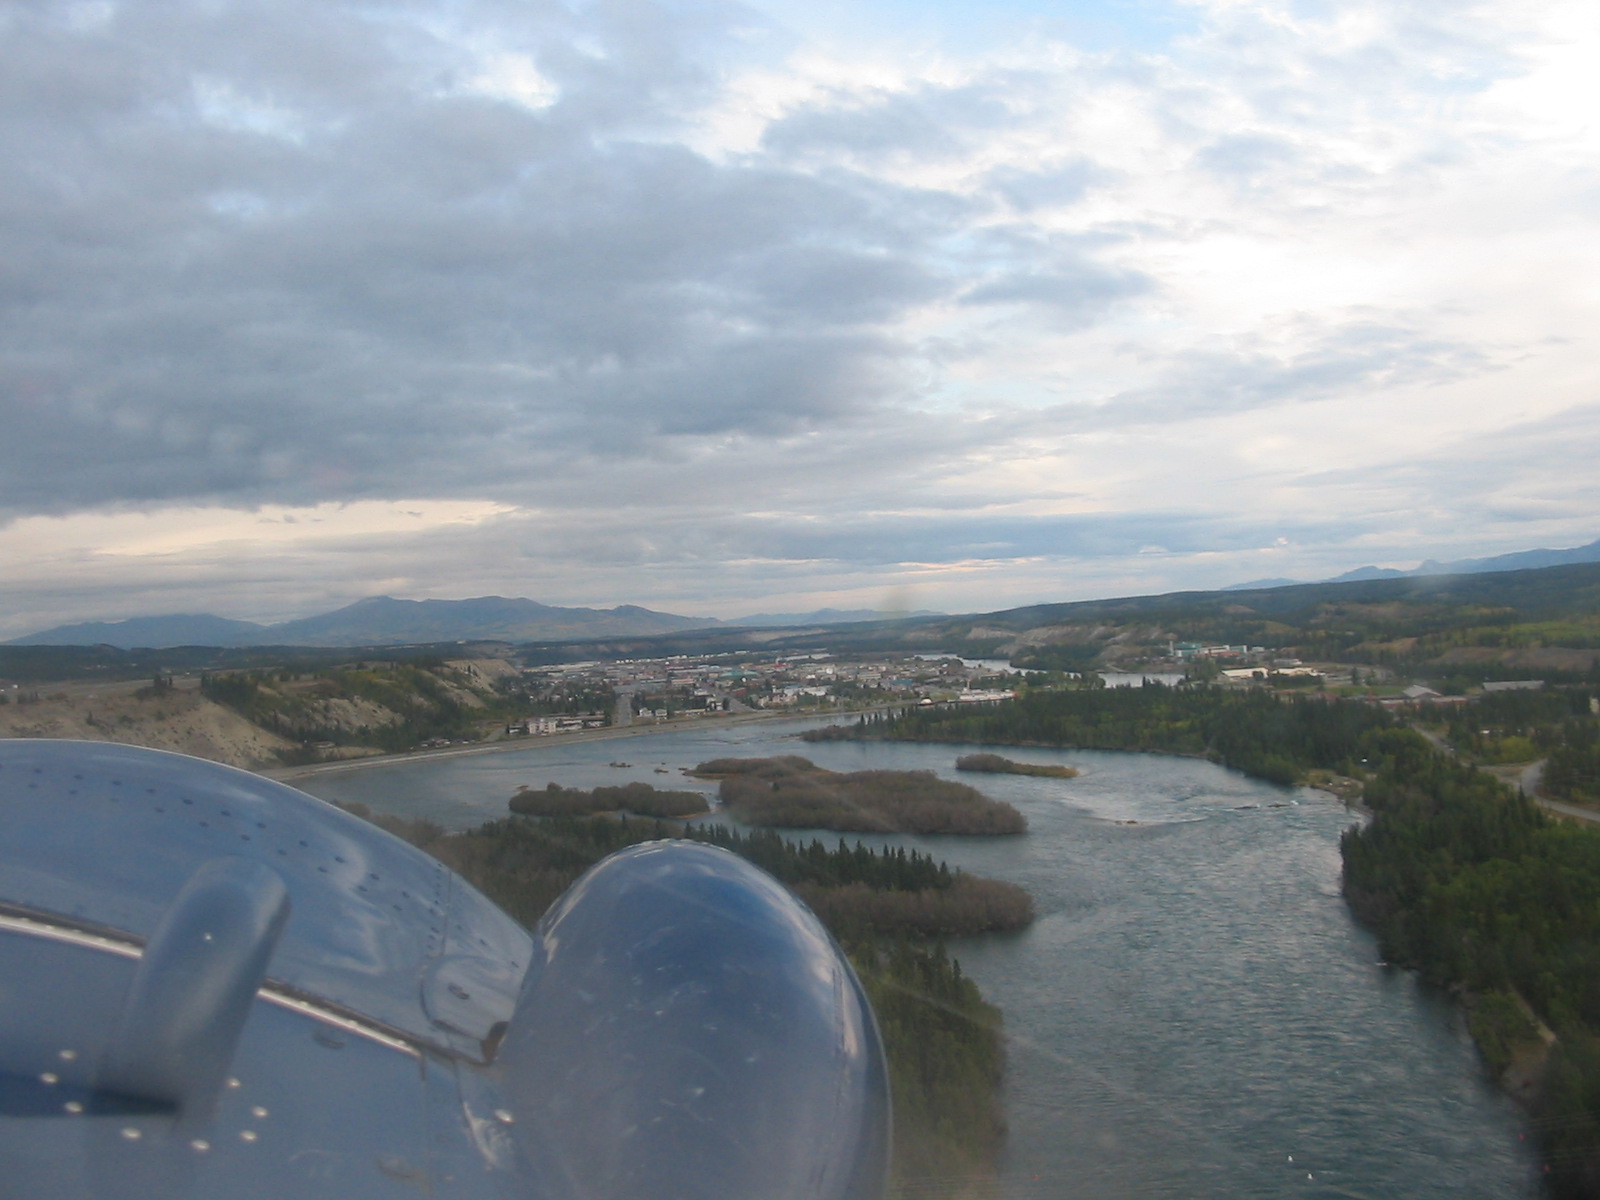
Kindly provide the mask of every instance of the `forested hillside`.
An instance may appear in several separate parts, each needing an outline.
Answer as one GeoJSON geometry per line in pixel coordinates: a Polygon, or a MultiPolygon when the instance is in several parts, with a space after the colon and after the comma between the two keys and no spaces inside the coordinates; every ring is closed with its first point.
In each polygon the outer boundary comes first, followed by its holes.
{"type": "Polygon", "coordinates": [[[968,655],[1009,657],[1016,665],[1071,671],[1129,667],[1166,658],[1173,643],[1246,644],[1308,660],[1356,663],[1444,678],[1505,679],[1536,671],[1577,679],[1595,676],[1600,658],[1600,563],[1584,563],[1486,574],[1437,575],[1281,586],[1249,590],[1197,591],[1037,605],[968,615],[874,622],[785,633],[706,630],[648,639],[602,640],[527,648],[531,661],[706,653],[752,645],[793,652],[827,651],[843,655],[937,650],[968,655]]]}
{"type": "Polygon", "coordinates": [[[411,749],[429,739],[477,739],[486,720],[492,722],[516,711],[475,675],[436,658],[406,662],[362,662],[310,669],[287,668],[202,675],[201,692],[207,697],[230,708],[257,725],[302,746],[298,759],[310,762],[319,756],[316,742],[327,748],[347,747],[394,752],[411,749]]]}
{"type": "Polygon", "coordinates": [[[1482,772],[1450,760],[1409,730],[1390,730],[1367,739],[1362,747],[1372,763],[1365,797],[1375,819],[1344,837],[1345,889],[1354,911],[1379,932],[1385,957],[1468,994],[1474,1034],[1488,1066],[1529,1103],[1552,1184],[1560,1196],[1600,1196],[1600,832],[1551,819],[1530,802],[1482,772]],[[1546,1056],[1540,1026],[1554,1036],[1546,1056]]]}

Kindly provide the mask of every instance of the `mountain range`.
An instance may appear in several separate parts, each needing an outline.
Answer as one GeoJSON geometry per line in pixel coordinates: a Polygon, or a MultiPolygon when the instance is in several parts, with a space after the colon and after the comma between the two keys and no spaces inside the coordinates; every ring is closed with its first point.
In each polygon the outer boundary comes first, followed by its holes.
{"type": "MultiPolygon", "coordinates": [[[[345,647],[413,645],[465,641],[556,642],[661,636],[693,631],[847,625],[907,618],[926,619],[945,615],[921,610],[914,613],[829,609],[798,613],[763,613],[727,620],[683,616],[626,604],[608,609],[558,607],[523,598],[485,597],[461,600],[408,600],[382,596],[364,599],[329,613],[273,624],[261,624],[204,614],[174,614],[61,625],[3,643],[16,646],[109,646],[125,649],[184,646],[235,647],[268,646],[345,647]]],[[[1587,545],[1568,549],[1540,549],[1448,562],[1429,560],[1412,570],[1366,566],[1317,583],[1329,584],[1436,576],[1471,575],[1600,562],[1600,539],[1587,545]]],[[[1264,579],[1220,589],[1223,593],[1314,585],[1288,579],[1264,579]]],[[[1097,602],[1076,602],[1070,609],[1097,602]]]]}
{"type": "Polygon", "coordinates": [[[174,614],[62,625],[11,640],[8,645],[113,646],[121,649],[196,646],[238,647],[276,645],[319,647],[408,645],[460,641],[552,642],[572,639],[649,636],[716,627],[784,627],[813,624],[827,625],[887,619],[891,614],[868,610],[823,609],[807,613],[758,614],[729,621],[681,616],[631,605],[603,609],[550,606],[525,598],[483,597],[461,600],[408,600],[381,596],[364,599],[329,613],[273,624],[262,624],[202,614],[174,614]]]}
{"type": "MultiPolygon", "coordinates": [[[[1600,539],[1586,545],[1567,549],[1538,549],[1514,552],[1485,558],[1441,562],[1431,559],[1410,570],[1369,566],[1360,567],[1331,578],[1311,582],[1336,583],[1379,579],[1498,572],[1595,562],[1600,562],[1600,539]]],[[[1230,585],[1219,590],[1226,591],[1254,590],[1296,585],[1307,581],[1284,578],[1268,578],[1230,585]]]]}

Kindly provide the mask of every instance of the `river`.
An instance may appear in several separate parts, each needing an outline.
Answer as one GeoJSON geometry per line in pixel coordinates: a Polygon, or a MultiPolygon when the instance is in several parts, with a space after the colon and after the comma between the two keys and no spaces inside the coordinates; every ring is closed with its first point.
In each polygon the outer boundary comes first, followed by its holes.
{"type": "MultiPolygon", "coordinates": [[[[1378,963],[1373,938],[1352,921],[1339,893],[1339,833],[1355,819],[1326,793],[1272,786],[1202,761],[1135,754],[1006,749],[1011,758],[1079,767],[1080,777],[961,776],[1026,813],[1031,832],[1018,838],[903,839],[971,871],[1019,882],[1034,894],[1040,919],[1024,934],[959,942],[951,950],[1005,1015],[1010,1051],[1006,1098],[1011,1133],[1002,1167],[1004,1196],[1095,1199],[1307,1197],[1501,1199],[1541,1195],[1521,1112],[1485,1080],[1457,1007],[1404,972],[1378,963]]],[[[538,745],[498,754],[422,760],[309,776],[294,783],[315,794],[462,829],[504,813],[506,800],[519,785],[643,782],[713,791],[679,770],[714,756],[799,753],[832,768],[926,768],[950,778],[959,749],[939,744],[797,743],[788,736],[813,721],[696,728],[628,739],[538,745]]]]}

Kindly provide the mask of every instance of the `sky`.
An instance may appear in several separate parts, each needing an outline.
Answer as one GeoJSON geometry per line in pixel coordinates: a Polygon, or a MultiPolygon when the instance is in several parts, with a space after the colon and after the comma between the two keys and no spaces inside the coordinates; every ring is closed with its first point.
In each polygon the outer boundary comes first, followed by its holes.
{"type": "Polygon", "coordinates": [[[0,638],[71,621],[190,611],[275,622],[369,597],[525,596],[557,605],[638,605],[713,617],[829,606],[985,611],[1027,603],[1149,593],[1582,544],[1600,537],[1600,10],[1590,1],[995,0],[414,0],[10,0],[0,18],[0,638]]]}

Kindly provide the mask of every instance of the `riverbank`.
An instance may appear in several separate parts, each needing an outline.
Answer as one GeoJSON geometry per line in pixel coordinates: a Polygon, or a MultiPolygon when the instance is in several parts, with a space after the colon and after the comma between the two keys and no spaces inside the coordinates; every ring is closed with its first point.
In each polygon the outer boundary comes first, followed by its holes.
{"type": "Polygon", "coordinates": [[[256,774],[283,782],[316,776],[412,762],[427,762],[543,747],[653,735],[699,728],[720,728],[796,717],[792,712],[762,711],[712,717],[671,719],[652,723],[509,738],[497,741],[290,766],[257,769],[256,774]]]}
{"type": "Polygon", "coordinates": [[[1347,807],[1370,819],[1371,813],[1363,804],[1364,786],[1360,780],[1321,768],[1313,768],[1301,781],[1301,785],[1333,796],[1344,802],[1347,807]]]}

